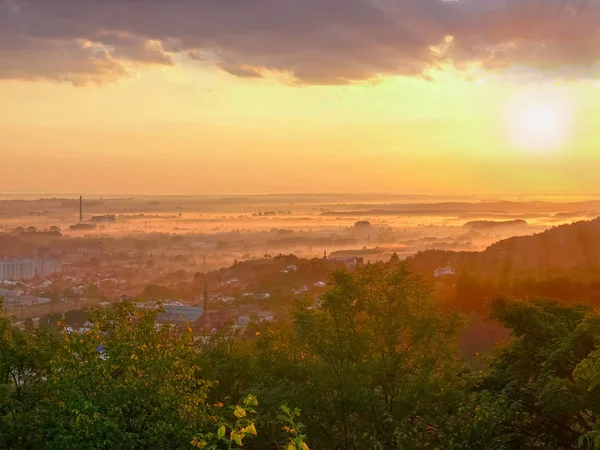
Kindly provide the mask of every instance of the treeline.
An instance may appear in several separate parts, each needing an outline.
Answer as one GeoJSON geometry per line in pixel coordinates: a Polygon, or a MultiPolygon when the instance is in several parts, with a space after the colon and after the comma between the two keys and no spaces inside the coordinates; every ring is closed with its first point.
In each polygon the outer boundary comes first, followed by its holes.
{"type": "Polygon", "coordinates": [[[68,333],[60,320],[57,332],[28,328],[20,330],[3,318],[0,322],[0,447],[14,449],[238,448],[261,449],[487,449],[599,449],[600,445],[600,315],[589,306],[568,306],[551,300],[532,299],[521,301],[498,297],[489,302],[490,317],[512,332],[512,338],[483,360],[484,370],[475,370],[466,365],[458,349],[459,336],[467,321],[459,311],[434,302],[430,286],[401,264],[393,268],[373,264],[354,272],[334,272],[320,309],[299,303],[288,322],[253,328],[243,335],[224,332],[206,339],[185,327],[155,326],[155,311],[141,311],[129,304],[120,304],[111,309],[88,312],[93,327],[84,333],[68,333]]]}
{"type": "Polygon", "coordinates": [[[499,295],[511,298],[550,298],[558,300],[566,304],[586,304],[596,307],[600,306],[600,281],[596,278],[592,279],[579,277],[575,273],[573,277],[563,276],[551,276],[539,278],[528,277],[505,279],[482,278],[469,274],[462,274],[457,277],[449,298],[445,299],[466,313],[474,312],[481,313],[489,313],[486,299],[499,295]]]}

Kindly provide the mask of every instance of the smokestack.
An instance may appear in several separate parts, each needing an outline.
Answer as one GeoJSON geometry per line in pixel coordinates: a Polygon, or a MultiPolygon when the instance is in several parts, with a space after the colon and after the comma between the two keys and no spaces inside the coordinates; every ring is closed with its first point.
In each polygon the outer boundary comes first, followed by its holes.
{"type": "Polygon", "coordinates": [[[80,222],[83,222],[83,200],[81,195],[80,198],[80,222]]]}

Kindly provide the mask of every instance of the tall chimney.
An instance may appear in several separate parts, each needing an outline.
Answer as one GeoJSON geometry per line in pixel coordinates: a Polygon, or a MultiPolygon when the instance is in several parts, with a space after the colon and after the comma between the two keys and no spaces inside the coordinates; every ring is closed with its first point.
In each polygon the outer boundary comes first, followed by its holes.
{"type": "Polygon", "coordinates": [[[83,222],[83,200],[81,195],[80,198],[80,222],[83,222]]]}

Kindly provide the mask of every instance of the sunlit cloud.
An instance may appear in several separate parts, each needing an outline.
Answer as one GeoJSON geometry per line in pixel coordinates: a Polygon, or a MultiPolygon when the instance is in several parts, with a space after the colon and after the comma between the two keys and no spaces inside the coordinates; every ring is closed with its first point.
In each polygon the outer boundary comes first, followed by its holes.
{"type": "Polygon", "coordinates": [[[0,10],[0,78],[65,80],[77,84],[111,82],[128,76],[147,65],[173,65],[176,55],[212,62],[215,68],[239,77],[259,77],[280,72],[298,84],[342,85],[389,76],[404,76],[431,79],[430,72],[450,64],[470,77],[469,68],[477,66],[488,72],[503,74],[520,67],[552,77],[595,78],[599,73],[597,63],[600,59],[600,6],[597,2],[569,0],[563,2],[487,0],[259,0],[188,1],[170,0],[1,0],[0,10]],[[101,52],[80,47],[79,42],[92,42],[101,52]]]}

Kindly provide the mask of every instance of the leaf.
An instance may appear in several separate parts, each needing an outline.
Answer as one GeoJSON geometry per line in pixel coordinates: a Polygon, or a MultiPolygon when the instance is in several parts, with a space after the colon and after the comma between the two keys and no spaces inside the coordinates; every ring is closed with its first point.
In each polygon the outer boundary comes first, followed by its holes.
{"type": "Polygon", "coordinates": [[[257,432],[255,427],[254,424],[251,424],[246,427],[246,434],[257,435],[257,432]]]}
{"type": "Polygon", "coordinates": [[[196,439],[194,439],[189,443],[193,446],[199,448],[205,448],[207,444],[205,441],[199,441],[196,439]]]}
{"type": "Polygon", "coordinates": [[[225,426],[221,426],[218,430],[218,437],[223,438],[225,436],[226,428],[225,426]]]}
{"type": "Polygon", "coordinates": [[[242,441],[242,435],[234,430],[233,430],[230,435],[230,439],[234,441],[237,445],[242,446],[243,446],[242,441]]]}
{"type": "Polygon", "coordinates": [[[300,445],[300,450],[310,450],[307,444],[303,442],[300,445]]]}
{"type": "Polygon", "coordinates": [[[240,418],[242,418],[246,416],[246,411],[238,405],[239,406],[236,406],[234,413],[235,417],[240,418]]]}
{"type": "Polygon", "coordinates": [[[247,406],[257,406],[258,404],[258,402],[255,396],[253,395],[248,395],[248,396],[244,401],[244,405],[247,406]]]}

